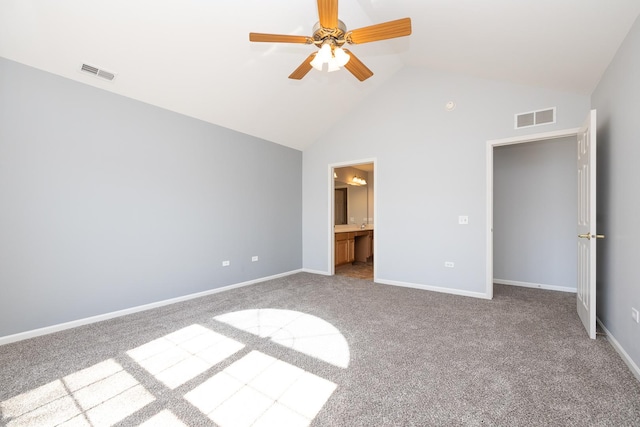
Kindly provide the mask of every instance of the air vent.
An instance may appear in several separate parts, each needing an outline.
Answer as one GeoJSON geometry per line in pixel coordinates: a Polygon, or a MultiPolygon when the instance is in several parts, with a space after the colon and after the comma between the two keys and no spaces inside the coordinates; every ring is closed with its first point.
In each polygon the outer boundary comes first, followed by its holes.
{"type": "Polygon", "coordinates": [[[111,81],[115,78],[115,74],[98,68],[87,64],[82,64],[81,70],[84,72],[88,73],[101,78],[111,81]]]}
{"type": "Polygon", "coordinates": [[[535,125],[535,115],[532,111],[532,113],[524,113],[517,115],[516,116],[516,128],[519,128],[533,126],[535,125]]]}
{"type": "Polygon", "coordinates": [[[544,109],[531,112],[521,113],[515,115],[515,128],[518,129],[522,128],[542,125],[556,123],[556,108],[554,107],[552,108],[544,109]]]}

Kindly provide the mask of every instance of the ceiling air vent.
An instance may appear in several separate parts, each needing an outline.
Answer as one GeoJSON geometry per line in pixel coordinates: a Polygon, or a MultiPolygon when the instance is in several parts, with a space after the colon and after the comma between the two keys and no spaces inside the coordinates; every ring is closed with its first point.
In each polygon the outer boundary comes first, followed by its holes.
{"type": "Polygon", "coordinates": [[[87,64],[82,64],[81,70],[84,72],[88,73],[101,78],[111,81],[115,78],[115,74],[98,68],[87,64]]]}
{"type": "Polygon", "coordinates": [[[531,112],[521,113],[515,115],[515,128],[518,129],[522,128],[542,125],[547,124],[551,124],[556,122],[556,107],[539,110],[531,112]]]}

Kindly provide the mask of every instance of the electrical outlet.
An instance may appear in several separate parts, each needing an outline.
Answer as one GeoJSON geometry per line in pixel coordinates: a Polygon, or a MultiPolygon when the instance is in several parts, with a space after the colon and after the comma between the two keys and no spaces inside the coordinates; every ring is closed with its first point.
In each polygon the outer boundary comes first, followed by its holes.
{"type": "Polygon", "coordinates": [[[455,266],[454,262],[445,262],[444,265],[447,268],[454,268],[455,266]]]}
{"type": "Polygon", "coordinates": [[[259,259],[259,257],[257,256],[252,256],[251,261],[254,262],[258,261],[259,259]]]}
{"type": "Polygon", "coordinates": [[[222,266],[225,267],[229,266],[230,265],[230,261],[226,260],[228,261],[222,261],[222,266]]]}
{"type": "Polygon", "coordinates": [[[640,323],[640,314],[638,310],[634,308],[632,308],[632,315],[633,321],[634,319],[636,323],[640,323]]]}
{"type": "Polygon", "coordinates": [[[459,218],[459,224],[464,225],[468,225],[469,223],[469,217],[465,215],[461,215],[457,218],[459,218]]]}

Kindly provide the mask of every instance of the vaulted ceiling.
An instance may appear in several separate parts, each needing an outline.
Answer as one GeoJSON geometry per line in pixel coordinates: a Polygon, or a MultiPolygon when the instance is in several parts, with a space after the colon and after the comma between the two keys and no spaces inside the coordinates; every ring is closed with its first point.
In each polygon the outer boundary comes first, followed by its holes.
{"type": "Polygon", "coordinates": [[[280,144],[303,150],[362,102],[364,98],[406,66],[421,67],[586,94],[591,92],[640,12],[639,0],[339,0],[339,17],[351,29],[411,16],[413,33],[407,37],[349,47],[374,73],[373,77],[361,83],[345,70],[329,73],[312,70],[301,82],[286,78],[314,49],[308,45],[249,43],[248,32],[309,35],[318,19],[316,0],[3,0],[0,4],[0,56],[68,78],[280,144]],[[117,74],[112,83],[79,71],[83,62],[117,74]]]}

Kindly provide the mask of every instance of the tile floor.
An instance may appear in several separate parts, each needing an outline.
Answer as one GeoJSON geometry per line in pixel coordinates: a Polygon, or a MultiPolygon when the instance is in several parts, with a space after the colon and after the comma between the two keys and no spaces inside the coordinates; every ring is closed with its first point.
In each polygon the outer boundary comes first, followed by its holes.
{"type": "Polygon", "coordinates": [[[345,276],[367,280],[373,281],[373,261],[369,261],[365,263],[357,261],[351,264],[346,264],[335,268],[335,275],[345,276]]]}

